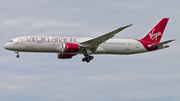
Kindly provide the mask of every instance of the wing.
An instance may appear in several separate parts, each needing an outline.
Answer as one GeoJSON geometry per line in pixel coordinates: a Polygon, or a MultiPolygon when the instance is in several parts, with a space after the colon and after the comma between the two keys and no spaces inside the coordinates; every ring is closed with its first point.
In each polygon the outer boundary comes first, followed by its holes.
{"type": "Polygon", "coordinates": [[[80,43],[80,46],[84,48],[88,54],[89,54],[96,51],[97,47],[101,44],[114,36],[116,36],[114,35],[126,28],[132,25],[132,24],[129,25],[125,26],[117,29],[113,31],[98,37],[92,39],[87,41],[83,42],[80,43]]]}

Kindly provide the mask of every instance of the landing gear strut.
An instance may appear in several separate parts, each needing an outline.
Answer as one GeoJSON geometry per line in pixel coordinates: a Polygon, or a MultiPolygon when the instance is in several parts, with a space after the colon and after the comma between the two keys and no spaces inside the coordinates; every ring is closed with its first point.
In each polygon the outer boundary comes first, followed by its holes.
{"type": "Polygon", "coordinates": [[[90,61],[91,60],[95,57],[85,54],[83,55],[85,56],[82,60],[84,63],[86,61],[88,64],[90,61]]]}
{"type": "Polygon", "coordinates": [[[15,51],[16,55],[17,53],[16,57],[19,58],[20,56],[18,51],[15,51]]]}

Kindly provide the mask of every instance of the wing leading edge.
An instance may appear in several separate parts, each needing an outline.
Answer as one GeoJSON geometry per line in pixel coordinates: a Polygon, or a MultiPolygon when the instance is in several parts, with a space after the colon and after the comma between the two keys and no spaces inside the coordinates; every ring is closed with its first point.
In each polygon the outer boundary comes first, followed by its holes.
{"type": "Polygon", "coordinates": [[[123,27],[121,27],[113,31],[98,37],[92,39],[87,41],[83,42],[80,43],[80,46],[84,48],[85,51],[89,54],[95,51],[96,51],[97,47],[101,44],[114,36],[116,35],[114,34],[116,34],[128,27],[129,27],[133,24],[128,25],[123,27]]]}

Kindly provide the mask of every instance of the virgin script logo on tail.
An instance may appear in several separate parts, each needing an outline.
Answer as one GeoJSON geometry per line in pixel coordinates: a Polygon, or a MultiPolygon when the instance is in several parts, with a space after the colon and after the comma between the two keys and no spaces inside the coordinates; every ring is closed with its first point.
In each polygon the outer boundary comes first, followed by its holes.
{"type": "Polygon", "coordinates": [[[155,28],[154,30],[153,28],[152,33],[149,33],[150,39],[152,40],[156,39],[154,40],[157,41],[157,37],[161,35],[161,32],[154,33],[155,28]]]}

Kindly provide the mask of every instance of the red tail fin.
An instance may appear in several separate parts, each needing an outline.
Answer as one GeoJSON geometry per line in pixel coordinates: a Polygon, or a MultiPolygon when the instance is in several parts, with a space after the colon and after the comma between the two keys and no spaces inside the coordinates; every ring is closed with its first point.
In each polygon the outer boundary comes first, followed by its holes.
{"type": "Polygon", "coordinates": [[[169,19],[170,18],[163,18],[154,28],[150,30],[151,31],[147,33],[141,40],[153,42],[160,42],[162,36],[167,23],[169,19]]]}

